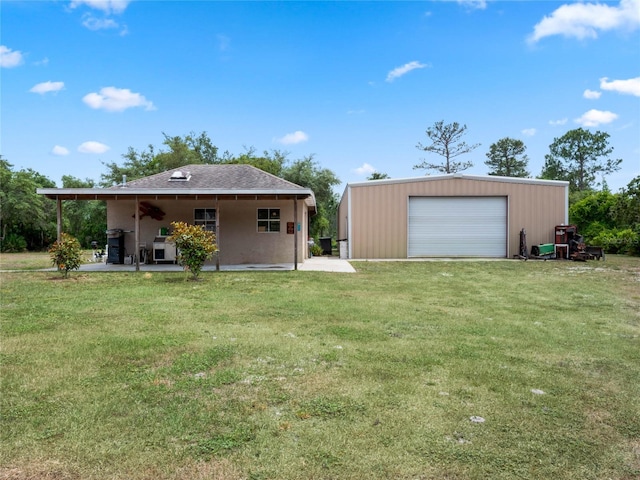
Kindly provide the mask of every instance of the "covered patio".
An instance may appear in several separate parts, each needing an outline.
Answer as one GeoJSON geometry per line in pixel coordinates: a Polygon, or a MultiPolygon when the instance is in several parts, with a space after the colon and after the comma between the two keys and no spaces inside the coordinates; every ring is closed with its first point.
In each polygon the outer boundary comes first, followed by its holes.
{"type": "MultiPolygon", "coordinates": [[[[315,214],[316,206],[313,191],[290,182],[248,165],[230,165],[190,165],[127,182],[108,188],[52,188],[38,189],[38,193],[57,202],[58,239],[62,232],[62,218],[63,200],[102,200],[107,204],[107,234],[116,237],[107,239],[107,261],[110,266],[121,271],[131,268],[137,271],[153,268],[171,269],[163,261],[176,259],[176,252],[170,241],[170,225],[174,220],[202,226],[215,234],[219,254],[214,257],[216,264],[208,267],[217,270],[244,268],[265,269],[254,265],[270,265],[269,269],[286,269],[283,265],[293,265],[294,270],[308,258],[307,244],[310,216],[315,214]],[[145,263],[141,257],[148,252],[152,265],[145,263]]],[[[107,267],[94,266],[83,268],[103,269],[107,267]]]]}

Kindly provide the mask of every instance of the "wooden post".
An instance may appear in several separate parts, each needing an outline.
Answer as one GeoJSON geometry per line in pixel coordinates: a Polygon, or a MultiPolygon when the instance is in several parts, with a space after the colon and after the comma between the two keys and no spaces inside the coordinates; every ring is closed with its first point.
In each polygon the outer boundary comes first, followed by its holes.
{"type": "Polygon", "coordinates": [[[56,196],[57,206],[56,211],[57,209],[57,241],[59,242],[61,241],[62,227],[62,205],[61,200],[59,196],[56,196]]]}
{"type": "Polygon", "coordinates": [[[294,196],[294,253],[294,270],[298,270],[298,225],[297,202],[297,196],[294,196]]]}
{"type": "Polygon", "coordinates": [[[140,271],[140,251],[139,253],[140,237],[139,233],[140,227],[139,202],[138,196],[136,194],[135,199],[135,224],[134,231],[135,239],[134,256],[136,260],[135,265],[135,271],[140,271]]]}

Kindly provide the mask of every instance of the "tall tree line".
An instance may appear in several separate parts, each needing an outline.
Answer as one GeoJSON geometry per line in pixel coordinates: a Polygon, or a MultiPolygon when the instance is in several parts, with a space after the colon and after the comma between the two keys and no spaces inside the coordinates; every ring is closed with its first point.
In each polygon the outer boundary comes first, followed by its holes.
{"type": "MultiPolygon", "coordinates": [[[[108,187],[121,182],[123,177],[132,180],[191,164],[248,164],[314,191],[317,204],[317,214],[310,219],[310,234],[317,238],[323,236],[335,236],[338,199],[332,188],[341,182],[334,172],[319,165],[312,155],[290,161],[287,153],[279,150],[259,152],[250,147],[237,156],[228,152],[220,153],[207,134],[203,132],[197,135],[193,133],[183,136],[170,136],[163,133],[164,139],[160,148],[150,145],[140,152],[130,147],[123,157],[121,165],[115,162],[103,163],[106,169],[98,186],[90,179],[83,180],[67,175],[62,177],[63,188],[81,188],[108,187]]],[[[47,248],[56,238],[56,221],[55,203],[36,193],[37,188],[56,188],[55,182],[30,169],[15,171],[9,161],[0,157],[0,250],[7,251],[37,250],[47,248]]],[[[89,248],[93,240],[103,244],[106,240],[106,207],[103,201],[65,201],[63,212],[63,230],[77,238],[85,248],[89,248]]]]}
{"type": "MultiPolygon", "coordinates": [[[[592,244],[602,244],[610,250],[640,254],[640,177],[636,177],[618,193],[610,193],[603,176],[619,169],[622,160],[613,158],[608,134],[579,128],[571,131],[553,141],[545,158],[545,164],[538,178],[568,181],[570,186],[570,219],[592,244]]],[[[311,188],[316,194],[318,214],[311,219],[311,236],[335,236],[338,199],[332,188],[340,182],[334,172],[319,165],[312,155],[291,161],[286,152],[276,150],[259,153],[253,148],[247,148],[242,154],[221,153],[204,131],[199,135],[171,136],[165,134],[160,149],[150,145],[143,152],[130,148],[122,155],[123,163],[105,163],[106,172],[102,174],[99,186],[107,187],[122,181],[123,175],[131,180],[191,164],[249,164],[304,187],[311,188]]],[[[0,156],[0,251],[38,250],[46,248],[56,239],[56,204],[35,193],[37,188],[55,188],[55,182],[31,169],[15,170],[8,160],[0,156]]],[[[467,125],[437,123],[426,132],[432,142],[429,146],[417,145],[421,150],[442,156],[444,160],[441,164],[422,163],[414,168],[430,168],[442,173],[453,173],[469,167],[472,162],[453,162],[453,158],[472,151],[479,145],[468,145],[462,140],[467,125]]],[[[94,239],[103,245],[106,228],[106,208],[103,201],[67,201],[63,210],[63,230],[74,235],[86,249],[94,239]]],[[[529,177],[526,147],[522,141],[506,137],[492,144],[486,154],[490,175],[529,177]]],[[[91,179],[82,180],[65,174],[62,178],[64,188],[92,188],[97,185],[91,179]]],[[[387,174],[378,174],[371,179],[388,178],[387,174]]]]}
{"type": "MultiPolygon", "coordinates": [[[[593,245],[602,245],[610,252],[616,252],[640,254],[640,177],[636,177],[618,193],[611,193],[606,186],[605,176],[619,170],[623,159],[611,157],[614,149],[609,143],[609,134],[600,131],[592,132],[582,127],[569,131],[551,143],[539,179],[560,180],[569,182],[569,221],[577,225],[580,233],[593,245]]],[[[439,121],[425,131],[431,143],[426,145],[419,143],[416,147],[425,152],[438,155],[442,159],[441,163],[433,163],[425,160],[413,167],[417,169],[433,170],[439,173],[449,174],[463,171],[474,166],[472,161],[458,161],[457,157],[472,152],[479,144],[469,145],[463,140],[468,127],[455,122],[449,124],[439,121]]],[[[484,163],[489,167],[489,175],[513,177],[530,177],[526,147],[521,140],[505,137],[492,144],[486,154],[487,159],[484,163]]],[[[368,179],[388,178],[379,174],[368,179]]]]}
{"type": "Polygon", "coordinates": [[[169,136],[164,134],[163,149],[158,151],[150,145],[147,150],[139,152],[131,148],[124,156],[124,164],[106,163],[107,172],[102,175],[102,186],[109,186],[121,182],[123,175],[130,180],[158,173],[190,164],[249,164],[291,182],[314,191],[317,205],[317,214],[310,219],[310,233],[312,237],[334,236],[336,232],[336,218],[338,199],[332,188],[341,182],[334,172],[319,165],[312,155],[290,161],[287,152],[276,150],[259,153],[252,147],[237,156],[226,152],[220,155],[217,148],[213,144],[207,134],[204,132],[198,135],[192,133],[183,137],[169,136]]]}

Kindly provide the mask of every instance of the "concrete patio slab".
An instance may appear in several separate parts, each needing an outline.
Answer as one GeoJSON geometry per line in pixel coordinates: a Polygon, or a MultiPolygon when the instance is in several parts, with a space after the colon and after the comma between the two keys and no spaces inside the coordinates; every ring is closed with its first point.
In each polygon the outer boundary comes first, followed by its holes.
{"type": "Polygon", "coordinates": [[[346,260],[331,256],[315,256],[308,259],[303,263],[298,265],[298,270],[305,271],[322,271],[327,272],[350,273],[355,273],[356,271],[350,263],[346,260]]]}
{"type": "MultiPolygon", "coordinates": [[[[347,273],[355,273],[355,269],[346,260],[342,260],[337,257],[313,257],[298,265],[298,270],[303,271],[317,271],[347,273]]],[[[281,264],[252,264],[230,265],[221,265],[220,271],[291,271],[295,269],[293,263],[285,263],[281,264]]],[[[134,272],[136,269],[135,265],[129,264],[109,264],[101,262],[81,264],[79,272],[134,272]]],[[[171,263],[166,263],[154,264],[140,264],[140,271],[145,272],[178,272],[183,271],[182,266],[171,263]]],[[[205,272],[216,271],[215,265],[205,265],[202,271],[205,272]]],[[[47,271],[55,271],[55,268],[45,269],[47,271]]]]}

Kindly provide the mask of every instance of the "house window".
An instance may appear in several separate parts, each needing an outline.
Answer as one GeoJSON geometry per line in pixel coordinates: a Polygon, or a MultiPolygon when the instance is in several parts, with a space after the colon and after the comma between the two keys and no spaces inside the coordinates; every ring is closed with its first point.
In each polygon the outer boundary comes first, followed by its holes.
{"type": "Polygon", "coordinates": [[[215,233],[216,229],[216,209],[199,208],[194,210],[194,224],[203,226],[205,230],[215,233]]]}
{"type": "Polygon", "coordinates": [[[267,209],[258,209],[257,216],[257,222],[258,232],[280,232],[280,208],[269,208],[267,209]]]}

